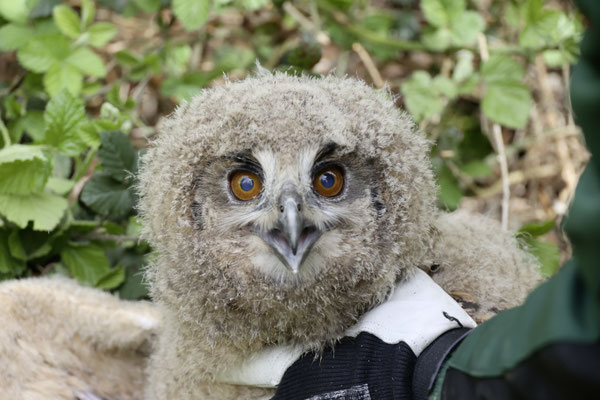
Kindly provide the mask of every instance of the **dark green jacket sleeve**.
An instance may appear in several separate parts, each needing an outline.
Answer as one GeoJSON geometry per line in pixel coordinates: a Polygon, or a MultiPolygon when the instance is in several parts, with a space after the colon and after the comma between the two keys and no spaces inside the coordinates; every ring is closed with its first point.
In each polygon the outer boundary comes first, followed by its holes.
{"type": "Polygon", "coordinates": [[[581,178],[566,222],[565,229],[573,245],[573,257],[558,274],[535,290],[521,307],[503,312],[475,329],[456,349],[446,363],[430,396],[435,399],[543,399],[600,398],[600,149],[600,0],[578,0],[577,4],[588,19],[589,26],[581,46],[581,57],[574,69],[571,85],[571,98],[576,121],[582,128],[592,157],[581,178]]]}

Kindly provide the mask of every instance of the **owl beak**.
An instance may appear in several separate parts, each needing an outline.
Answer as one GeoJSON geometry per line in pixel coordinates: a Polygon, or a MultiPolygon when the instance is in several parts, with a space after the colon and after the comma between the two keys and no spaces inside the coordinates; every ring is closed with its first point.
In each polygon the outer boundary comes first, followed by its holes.
{"type": "Polygon", "coordinates": [[[279,209],[280,215],[275,228],[261,235],[263,239],[269,245],[284,264],[293,274],[297,274],[302,263],[308,255],[314,244],[322,234],[317,228],[304,218],[302,211],[303,204],[300,196],[294,187],[288,186],[281,194],[279,200],[279,209]]]}

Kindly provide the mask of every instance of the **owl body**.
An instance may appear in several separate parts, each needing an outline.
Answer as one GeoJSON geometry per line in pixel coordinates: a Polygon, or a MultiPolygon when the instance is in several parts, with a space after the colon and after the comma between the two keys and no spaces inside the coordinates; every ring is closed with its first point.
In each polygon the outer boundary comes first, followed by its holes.
{"type": "MultiPolygon", "coordinates": [[[[440,239],[449,226],[442,224],[435,206],[436,187],[428,158],[429,144],[404,112],[399,110],[388,92],[375,90],[355,79],[295,77],[263,71],[252,77],[207,91],[179,109],[163,123],[161,134],[143,158],[140,188],[145,235],[158,254],[148,274],[153,299],[162,310],[166,322],[151,364],[147,398],[258,398],[265,395],[261,390],[232,387],[214,382],[221,372],[234,367],[252,354],[272,345],[301,345],[316,351],[336,342],[367,311],[383,301],[396,283],[402,281],[415,269],[442,262],[447,272],[461,260],[445,261],[440,239]],[[254,394],[239,395],[238,390],[248,390],[254,394]]],[[[537,282],[534,262],[521,252],[518,270],[531,287],[537,282]]],[[[478,247],[485,248],[489,243],[470,243],[463,250],[476,257],[478,247]]]]}

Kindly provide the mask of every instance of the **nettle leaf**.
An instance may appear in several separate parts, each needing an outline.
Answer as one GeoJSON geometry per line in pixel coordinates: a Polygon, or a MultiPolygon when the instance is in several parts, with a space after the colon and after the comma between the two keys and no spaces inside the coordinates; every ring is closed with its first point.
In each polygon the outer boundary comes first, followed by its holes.
{"type": "Polygon", "coordinates": [[[524,128],[527,123],[532,103],[532,98],[529,90],[525,85],[520,82],[514,81],[508,81],[504,82],[496,82],[487,86],[482,101],[482,108],[485,115],[493,121],[499,123],[508,127],[517,129],[524,128]]]}
{"type": "Polygon", "coordinates": [[[54,7],[53,12],[53,18],[57,26],[62,33],[71,38],[75,39],[81,34],[81,30],[79,18],[77,14],[73,9],[66,5],[59,5],[54,7]]]}
{"type": "Polygon", "coordinates": [[[76,96],[80,93],[83,83],[83,75],[75,68],[69,65],[53,63],[44,75],[43,81],[45,89],[51,97],[63,90],[67,90],[71,95],[76,96]]]}
{"type": "Polygon", "coordinates": [[[19,22],[23,23],[27,21],[28,14],[37,4],[39,0],[2,0],[0,3],[0,14],[7,20],[15,22],[19,22]]]}
{"type": "Polygon", "coordinates": [[[439,94],[432,90],[432,80],[430,75],[424,71],[417,71],[401,85],[401,90],[404,96],[404,101],[409,111],[417,121],[434,117],[439,114],[444,109],[439,94]]]}
{"type": "Polygon", "coordinates": [[[466,174],[475,178],[482,178],[491,175],[493,171],[488,164],[483,161],[475,160],[476,161],[471,161],[467,163],[460,166],[460,170],[466,174]]]}
{"type": "Polygon", "coordinates": [[[62,250],[60,254],[63,262],[69,270],[70,275],[81,283],[91,286],[96,286],[100,279],[111,271],[109,261],[105,254],[104,250],[100,247],[93,245],[81,245],[74,243],[69,243],[69,245],[62,250]]]}
{"type": "Polygon", "coordinates": [[[70,52],[70,45],[66,38],[60,34],[51,34],[40,36],[30,41],[18,50],[17,55],[19,62],[26,68],[34,72],[41,73],[45,72],[53,65],[66,58],[70,52]]]}
{"type": "Polygon", "coordinates": [[[98,157],[105,172],[109,174],[114,179],[120,182],[125,182],[133,174],[137,172],[138,155],[135,149],[129,140],[128,136],[119,131],[101,132],[101,144],[98,153],[98,157]]]}
{"type": "Polygon", "coordinates": [[[89,36],[89,42],[92,46],[97,47],[103,46],[111,40],[115,36],[117,31],[114,25],[110,23],[106,22],[98,22],[89,27],[87,33],[89,36]]]}
{"type": "Polygon", "coordinates": [[[466,8],[465,0],[421,0],[421,8],[426,20],[432,25],[439,27],[447,26],[452,20],[460,15],[466,8]]]}
{"type": "Polygon", "coordinates": [[[183,25],[187,31],[195,30],[201,28],[207,20],[212,7],[212,0],[172,0],[172,6],[173,12],[183,25]]]}
{"type": "Polygon", "coordinates": [[[512,80],[521,81],[524,75],[524,70],[522,66],[512,58],[510,56],[502,55],[493,55],[481,66],[481,74],[486,82],[504,82],[508,80],[512,80]]]}
{"type": "Polygon", "coordinates": [[[441,94],[446,97],[450,99],[454,98],[457,94],[457,87],[454,81],[442,75],[437,75],[433,80],[433,85],[436,90],[441,94]]]}
{"type": "Polygon", "coordinates": [[[453,71],[452,78],[455,82],[461,82],[472,76],[474,70],[473,65],[473,52],[466,50],[462,50],[457,53],[457,62],[455,67],[453,71]]]}
{"type": "Polygon", "coordinates": [[[82,202],[95,212],[104,216],[108,216],[114,219],[119,219],[128,215],[131,211],[134,205],[134,195],[132,189],[115,180],[109,174],[103,173],[94,175],[87,183],[83,189],[80,198],[82,202]]]}
{"type": "Polygon", "coordinates": [[[125,278],[125,270],[124,266],[120,265],[107,271],[104,275],[99,278],[95,285],[96,288],[103,289],[107,290],[116,288],[124,282],[125,278]]]}
{"type": "Polygon", "coordinates": [[[52,164],[41,146],[15,144],[4,148],[0,152],[0,194],[19,194],[24,195],[42,191],[52,171],[52,164]]]}
{"type": "Polygon", "coordinates": [[[65,60],[65,63],[74,67],[78,70],[87,75],[95,77],[104,77],[106,74],[106,70],[102,59],[95,53],[89,49],[84,47],[79,47],[72,52],[65,60]]]}
{"type": "Polygon", "coordinates": [[[51,231],[57,226],[64,214],[68,206],[67,199],[44,192],[26,195],[6,194],[0,194],[0,213],[8,220],[12,222],[21,228],[25,228],[29,221],[33,221],[33,229],[39,231],[51,231]]]}
{"type": "Polygon", "coordinates": [[[9,232],[4,230],[0,230],[0,273],[6,274],[10,274],[10,276],[17,276],[24,272],[26,268],[26,263],[22,260],[17,259],[12,256],[10,250],[8,242],[9,232]]]}
{"type": "Polygon", "coordinates": [[[446,49],[450,46],[452,39],[452,35],[451,31],[447,28],[433,29],[429,27],[424,30],[421,40],[426,47],[431,50],[436,51],[442,51],[446,49]]]}
{"type": "Polygon", "coordinates": [[[46,108],[44,115],[46,127],[43,143],[47,144],[54,147],[64,154],[70,156],[75,156],[81,153],[87,147],[78,134],[78,130],[87,120],[83,103],[80,99],[74,97],[66,91],[62,91],[51,99],[46,108]]]}
{"type": "Polygon", "coordinates": [[[467,46],[476,42],[477,36],[485,29],[485,21],[477,12],[471,11],[465,11],[450,21],[450,29],[452,33],[452,43],[457,46],[467,46]]]}
{"type": "Polygon", "coordinates": [[[16,24],[11,23],[5,25],[0,28],[0,50],[5,51],[12,51],[17,49],[21,47],[31,40],[34,35],[34,30],[28,27],[16,24]]]}
{"type": "Polygon", "coordinates": [[[547,221],[530,223],[522,226],[517,233],[518,236],[529,236],[536,237],[541,236],[548,233],[554,229],[555,224],[554,220],[549,220],[547,221]]]}

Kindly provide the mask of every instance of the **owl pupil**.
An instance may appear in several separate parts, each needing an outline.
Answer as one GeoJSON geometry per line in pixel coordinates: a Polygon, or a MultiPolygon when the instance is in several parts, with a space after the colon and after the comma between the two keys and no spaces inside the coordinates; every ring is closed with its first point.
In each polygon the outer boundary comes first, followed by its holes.
{"type": "Polygon", "coordinates": [[[250,178],[246,176],[241,179],[240,184],[241,189],[246,192],[252,190],[252,189],[254,186],[254,181],[250,178]]]}
{"type": "Polygon", "coordinates": [[[334,185],[335,181],[335,177],[332,173],[328,172],[323,174],[322,174],[320,178],[321,185],[326,188],[330,188],[334,185]]]}

